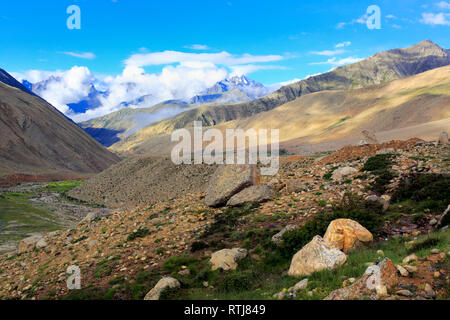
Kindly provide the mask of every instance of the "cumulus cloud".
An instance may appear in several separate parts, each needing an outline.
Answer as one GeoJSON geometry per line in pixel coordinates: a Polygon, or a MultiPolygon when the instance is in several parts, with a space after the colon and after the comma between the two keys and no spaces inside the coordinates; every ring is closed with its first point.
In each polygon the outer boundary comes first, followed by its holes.
{"type": "Polygon", "coordinates": [[[67,55],[72,56],[77,58],[88,59],[95,59],[96,57],[96,55],[94,53],[90,52],[79,52],[81,53],[73,52],[63,52],[61,53],[67,55]]]}
{"type": "Polygon", "coordinates": [[[421,23],[434,26],[436,25],[449,26],[450,24],[450,14],[441,12],[442,13],[422,13],[422,18],[420,21],[421,23]]]}
{"type": "Polygon", "coordinates": [[[89,94],[91,84],[96,82],[96,80],[87,67],[74,66],[74,67],[67,71],[56,71],[52,72],[48,71],[31,70],[18,77],[19,81],[25,79],[37,85],[33,87],[33,91],[65,114],[70,114],[70,110],[67,104],[78,102],[89,94]]]}
{"type": "MultiPolygon", "coordinates": [[[[213,53],[190,53],[175,51],[152,52],[154,53],[142,52],[131,55],[124,63],[124,70],[119,75],[111,75],[100,78],[93,75],[87,67],[80,67],[76,66],[66,71],[46,71],[32,70],[19,77],[34,83],[33,90],[75,121],[84,121],[119,110],[126,105],[130,107],[150,107],[161,102],[174,99],[187,100],[231,75],[237,75],[248,74],[259,70],[281,68],[283,66],[268,65],[264,63],[282,60],[284,56],[276,55],[253,55],[249,54],[235,55],[227,52],[213,53]],[[77,103],[85,99],[91,92],[93,84],[97,90],[106,92],[95,96],[100,105],[83,113],[74,114],[67,104],[77,103]],[[150,73],[145,70],[145,66],[161,66],[161,72],[150,73]]],[[[89,55],[79,54],[86,57],[89,55]]]]}

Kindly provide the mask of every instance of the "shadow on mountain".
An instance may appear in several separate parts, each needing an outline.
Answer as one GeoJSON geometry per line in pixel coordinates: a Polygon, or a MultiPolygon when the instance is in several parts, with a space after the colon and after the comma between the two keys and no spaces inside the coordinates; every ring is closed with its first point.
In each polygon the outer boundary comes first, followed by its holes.
{"type": "Polygon", "coordinates": [[[108,147],[119,141],[120,139],[118,136],[119,134],[124,132],[126,130],[115,130],[102,128],[98,128],[88,127],[89,128],[84,128],[82,129],[104,146],[108,147]]]}

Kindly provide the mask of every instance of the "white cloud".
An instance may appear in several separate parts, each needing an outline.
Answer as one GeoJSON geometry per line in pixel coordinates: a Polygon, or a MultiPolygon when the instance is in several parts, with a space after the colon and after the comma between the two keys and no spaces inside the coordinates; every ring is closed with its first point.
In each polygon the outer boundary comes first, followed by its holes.
{"type": "Polygon", "coordinates": [[[18,75],[19,81],[25,79],[32,83],[40,83],[40,85],[34,88],[33,91],[54,106],[60,111],[69,116],[70,110],[67,104],[78,102],[89,94],[91,86],[96,80],[87,67],[81,67],[75,66],[67,71],[56,71],[52,72],[48,71],[31,70],[22,75],[18,75]]]}
{"type": "Polygon", "coordinates": [[[125,62],[125,66],[121,74],[101,77],[92,75],[87,67],[80,67],[76,66],[66,71],[46,71],[32,70],[23,75],[20,75],[20,79],[25,79],[34,84],[39,83],[33,90],[75,121],[84,121],[116,111],[124,107],[122,103],[126,102],[131,107],[149,107],[166,100],[178,99],[187,100],[231,75],[240,74],[248,74],[259,70],[274,69],[283,69],[283,66],[269,65],[263,63],[281,60],[285,57],[278,55],[252,55],[248,54],[234,55],[226,52],[216,53],[189,53],[174,51],[164,51],[151,53],[143,52],[131,55],[125,62]],[[100,106],[94,109],[90,109],[82,114],[74,114],[67,104],[79,102],[87,97],[90,92],[92,83],[97,90],[107,92],[98,96],[100,106]],[[155,66],[159,64],[162,68],[160,72],[154,73],[148,73],[144,70],[144,66],[155,66]],[[139,103],[132,104],[138,99],[143,100],[139,103]]]}
{"type": "Polygon", "coordinates": [[[188,53],[176,51],[165,51],[161,52],[157,52],[145,54],[134,54],[124,62],[128,66],[136,66],[140,67],[147,66],[164,65],[176,63],[200,61],[198,62],[209,62],[220,65],[227,65],[225,66],[255,63],[260,63],[278,61],[282,60],[284,58],[279,55],[267,55],[257,56],[248,54],[238,55],[233,55],[225,51],[218,53],[188,53]]]}
{"type": "Polygon", "coordinates": [[[421,23],[431,25],[437,25],[450,26],[450,14],[444,13],[441,12],[436,14],[432,13],[424,13],[422,14],[422,18],[420,21],[421,23]]]}
{"type": "Polygon", "coordinates": [[[96,57],[96,55],[94,53],[90,52],[79,52],[81,53],[73,52],[62,52],[62,54],[63,54],[79,58],[86,59],[95,59],[96,57]]]}
{"type": "Polygon", "coordinates": [[[315,51],[309,52],[312,54],[324,56],[331,56],[341,54],[346,52],[347,51],[342,49],[339,49],[335,50],[329,50],[319,51],[315,51]]]}
{"type": "Polygon", "coordinates": [[[239,76],[243,75],[247,75],[254,72],[261,70],[285,69],[287,68],[282,66],[268,65],[258,65],[251,64],[247,65],[241,65],[229,66],[232,71],[231,77],[236,75],[239,76]]]}
{"type": "Polygon", "coordinates": [[[366,14],[362,16],[349,22],[341,22],[336,25],[337,30],[338,29],[341,29],[348,25],[352,25],[356,23],[361,24],[366,24],[367,22],[368,16],[369,18],[368,14],[366,14]]]}
{"type": "Polygon", "coordinates": [[[441,1],[441,2],[436,3],[436,6],[441,9],[448,10],[450,10],[450,3],[449,3],[445,1],[441,1]]]}
{"type": "Polygon", "coordinates": [[[206,45],[200,44],[194,44],[190,45],[184,46],[184,48],[196,50],[206,50],[210,49],[210,47],[206,45]]]}
{"type": "Polygon", "coordinates": [[[340,59],[338,59],[335,57],[331,58],[326,61],[322,62],[314,62],[309,64],[312,65],[330,65],[334,67],[336,67],[354,63],[358,62],[362,60],[361,58],[351,57],[344,58],[340,59]]]}
{"type": "Polygon", "coordinates": [[[339,43],[335,45],[335,48],[341,48],[346,47],[351,45],[351,42],[349,41],[345,41],[340,43],[339,43]]]}

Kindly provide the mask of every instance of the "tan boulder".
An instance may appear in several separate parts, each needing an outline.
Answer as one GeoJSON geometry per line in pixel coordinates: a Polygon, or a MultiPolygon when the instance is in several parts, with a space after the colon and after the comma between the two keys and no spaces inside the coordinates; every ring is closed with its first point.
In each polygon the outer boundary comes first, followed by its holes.
{"type": "Polygon", "coordinates": [[[312,241],[307,244],[299,251],[293,257],[288,273],[289,275],[294,276],[310,275],[311,273],[325,269],[333,269],[336,267],[345,263],[347,258],[345,254],[331,245],[319,236],[315,236],[312,241]]]}
{"type": "Polygon", "coordinates": [[[223,270],[234,270],[238,267],[238,262],[247,256],[247,250],[239,248],[234,248],[232,249],[223,249],[216,252],[211,255],[210,262],[212,266],[212,270],[222,269],[223,270]]]}
{"type": "Polygon", "coordinates": [[[170,277],[165,277],[158,281],[158,282],[146,295],[143,300],[159,300],[160,297],[162,293],[166,290],[170,288],[179,288],[180,284],[178,280],[174,278],[170,277]]]}
{"type": "Polygon", "coordinates": [[[365,242],[371,242],[373,238],[372,234],[368,230],[362,226],[357,222],[350,219],[339,219],[332,221],[328,227],[324,236],[324,240],[328,242],[333,246],[338,249],[343,251],[344,253],[348,253],[349,250],[357,247],[360,243],[365,242]]]}

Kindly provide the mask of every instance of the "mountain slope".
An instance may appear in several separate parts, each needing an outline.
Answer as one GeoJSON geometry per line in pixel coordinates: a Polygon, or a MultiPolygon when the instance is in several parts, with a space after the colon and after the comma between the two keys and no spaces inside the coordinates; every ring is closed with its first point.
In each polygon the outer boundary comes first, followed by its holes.
{"type": "Polygon", "coordinates": [[[47,174],[61,172],[86,173],[97,173],[107,168],[120,160],[117,156],[105,149],[74,123],[49,104],[38,97],[24,92],[0,81],[0,142],[0,176],[18,173],[47,174]]]}
{"type": "Polygon", "coordinates": [[[396,49],[378,53],[371,57],[354,64],[344,66],[323,74],[311,77],[293,84],[284,87],[260,99],[245,103],[222,105],[206,105],[180,114],[172,118],[151,125],[120,141],[112,146],[113,151],[128,153],[141,153],[149,151],[149,146],[154,144],[149,139],[157,140],[161,138],[160,134],[168,134],[177,129],[192,126],[193,121],[202,121],[204,126],[209,126],[237,119],[247,118],[275,108],[302,96],[316,92],[330,90],[345,90],[356,89],[383,83],[421,73],[436,68],[450,64],[450,55],[444,50],[430,41],[425,40],[409,48],[403,49],[396,49]]]}
{"type": "MultiPolygon", "coordinates": [[[[82,128],[103,145],[108,147],[135,132],[151,124],[174,116],[196,106],[207,104],[228,103],[235,103],[254,100],[263,96],[271,91],[261,84],[250,79],[243,75],[241,76],[236,76],[217,82],[215,85],[187,101],[177,100],[169,100],[150,107],[143,108],[139,106],[151,105],[153,98],[151,95],[141,97],[129,102],[125,102],[121,104],[122,108],[118,111],[99,117],[78,123],[82,128]]],[[[74,110],[74,106],[68,105],[74,110]]]]}
{"type": "Polygon", "coordinates": [[[170,100],[148,108],[132,108],[126,107],[118,111],[103,116],[79,123],[80,127],[84,129],[89,134],[103,145],[108,147],[122,139],[150,124],[170,117],[180,113],[191,107],[190,105],[182,101],[170,100]]]}
{"type": "Polygon", "coordinates": [[[22,91],[30,94],[35,95],[31,90],[24,85],[18,81],[12,76],[4,70],[0,68],[0,82],[1,82],[10,86],[18,89],[22,91]]]}
{"type": "MultiPolygon", "coordinates": [[[[268,111],[258,113],[252,116],[224,122],[218,124],[214,127],[223,131],[228,128],[255,129],[267,129],[271,128],[280,130],[280,141],[291,143],[295,140],[295,145],[316,143],[320,143],[353,137],[357,137],[362,130],[366,129],[376,132],[415,126],[445,119],[450,118],[450,65],[428,71],[414,76],[364,88],[352,90],[331,90],[308,94],[268,111]]],[[[174,143],[170,142],[170,133],[169,129],[165,134],[159,134],[167,129],[167,121],[164,121],[144,129],[131,136],[132,140],[125,139],[125,143],[113,144],[113,149],[125,152],[130,151],[138,153],[143,153],[151,150],[153,154],[169,154],[174,143]],[[154,130],[148,135],[150,129],[154,130]]],[[[433,134],[437,136],[441,130],[450,128],[434,128],[433,134]]],[[[227,117],[224,107],[222,116],[227,117]]],[[[410,132],[413,137],[415,132],[410,132]]]]}

